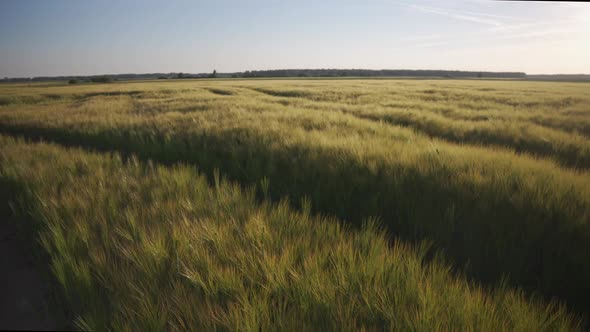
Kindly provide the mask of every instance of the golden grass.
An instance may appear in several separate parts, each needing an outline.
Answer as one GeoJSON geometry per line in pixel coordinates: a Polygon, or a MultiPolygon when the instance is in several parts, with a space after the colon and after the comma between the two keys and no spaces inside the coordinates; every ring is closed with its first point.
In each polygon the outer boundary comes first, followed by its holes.
{"type": "Polygon", "coordinates": [[[82,329],[147,331],[156,330],[417,330],[421,331],[454,330],[476,331],[485,330],[578,330],[581,323],[559,307],[524,298],[522,294],[503,287],[486,291],[449,273],[449,269],[436,259],[425,262],[426,246],[413,248],[398,241],[392,246],[383,232],[369,222],[362,229],[351,231],[334,219],[309,216],[309,202],[301,212],[294,211],[285,203],[273,204],[256,202],[253,190],[243,190],[218,176],[212,186],[190,166],[168,168],[141,163],[134,159],[125,162],[117,155],[100,155],[44,144],[29,144],[0,136],[0,184],[12,193],[16,212],[29,216],[35,222],[42,246],[48,252],[52,268],[77,319],[77,325],[82,329]]]}
{"type": "Polygon", "coordinates": [[[295,208],[303,208],[300,201],[308,199],[312,212],[332,215],[357,226],[368,217],[378,218],[391,235],[412,242],[431,241],[436,249],[442,249],[451,262],[478,280],[494,284],[503,279],[529,293],[539,293],[548,298],[556,297],[582,312],[590,306],[590,265],[585,254],[590,250],[590,196],[589,155],[590,101],[585,84],[505,81],[411,80],[221,80],[201,81],[144,82],[73,86],[26,86],[7,85],[0,87],[0,132],[52,140],[65,144],[116,151],[167,164],[183,162],[197,165],[212,180],[215,169],[242,186],[270,184],[268,191],[258,189],[258,196],[278,200],[289,198],[295,208]]]}

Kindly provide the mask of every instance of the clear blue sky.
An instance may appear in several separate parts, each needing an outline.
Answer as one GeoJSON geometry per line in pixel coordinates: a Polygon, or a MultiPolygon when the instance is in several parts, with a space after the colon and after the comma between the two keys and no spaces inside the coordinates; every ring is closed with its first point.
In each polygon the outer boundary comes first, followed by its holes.
{"type": "Polygon", "coordinates": [[[590,73],[590,3],[503,2],[482,0],[443,1],[349,0],[219,0],[215,1],[111,0],[82,1],[74,0],[0,0],[0,77],[165,72],[227,72],[249,70],[292,68],[435,69],[507,71],[525,71],[529,73],[590,73]]]}

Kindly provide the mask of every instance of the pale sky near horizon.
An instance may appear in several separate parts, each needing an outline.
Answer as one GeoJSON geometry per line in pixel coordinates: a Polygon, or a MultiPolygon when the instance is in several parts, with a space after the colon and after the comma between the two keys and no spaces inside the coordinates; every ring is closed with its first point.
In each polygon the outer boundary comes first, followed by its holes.
{"type": "Polygon", "coordinates": [[[403,69],[433,69],[489,71],[523,71],[530,74],[547,73],[590,73],[590,3],[511,2],[484,0],[423,1],[371,0],[241,0],[194,1],[120,0],[88,1],[66,0],[43,1],[37,0],[0,0],[0,77],[17,77],[167,72],[230,72],[250,70],[320,68],[403,69]]]}

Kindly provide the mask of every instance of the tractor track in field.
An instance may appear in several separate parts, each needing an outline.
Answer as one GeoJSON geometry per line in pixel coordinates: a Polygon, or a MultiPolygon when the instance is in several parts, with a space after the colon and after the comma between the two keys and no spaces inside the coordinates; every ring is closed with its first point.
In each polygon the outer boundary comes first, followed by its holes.
{"type": "Polygon", "coordinates": [[[32,252],[32,246],[22,243],[16,224],[18,220],[6,213],[0,213],[0,265],[2,269],[0,276],[0,321],[0,330],[38,330],[45,331],[70,329],[63,314],[59,313],[52,298],[50,284],[46,277],[39,270],[32,252]]]}

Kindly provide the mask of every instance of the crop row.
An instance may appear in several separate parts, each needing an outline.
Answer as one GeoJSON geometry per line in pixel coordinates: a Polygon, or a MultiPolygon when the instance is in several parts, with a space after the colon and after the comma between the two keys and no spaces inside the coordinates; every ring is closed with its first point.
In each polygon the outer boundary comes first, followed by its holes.
{"type": "Polygon", "coordinates": [[[505,277],[514,285],[551,297],[556,296],[583,310],[589,305],[590,291],[590,267],[586,255],[590,248],[590,181],[587,173],[566,170],[552,163],[501,150],[455,145],[428,139],[409,130],[380,124],[341,113],[316,112],[305,109],[275,109],[252,98],[236,104],[232,95],[201,94],[191,91],[162,94],[147,91],[142,98],[123,96],[96,96],[81,104],[0,112],[0,130],[6,133],[53,140],[66,144],[118,151],[169,164],[183,161],[197,165],[209,176],[217,169],[234,181],[247,185],[270,183],[269,196],[276,200],[287,197],[296,205],[307,197],[314,211],[333,215],[358,226],[366,217],[377,217],[392,235],[411,241],[430,240],[456,264],[466,268],[467,274],[480,280],[493,283],[505,277]]]}
{"type": "Polygon", "coordinates": [[[218,329],[237,330],[327,330],[386,329],[419,330],[574,330],[581,325],[561,308],[526,299],[521,294],[502,287],[486,291],[450,274],[447,268],[437,259],[425,260],[426,246],[410,247],[399,242],[391,246],[387,237],[370,221],[360,229],[352,231],[335,219],[309,216],[309,201],[301,211],[294,211],[284,202],[276,204],[256,201],[253,190],[244,190],[217,175],[212,185],[191,166],[162,167],[132,159],[124,161],[116,154],[98,154],[46,144],[31,144],[0,136],[0,184],[10,194],[15,212],[33,221],[39,241],[49,256],[52,269],[80,328],[96,330],[209,330],[218,329]]]}

